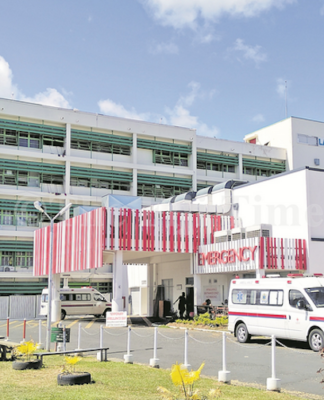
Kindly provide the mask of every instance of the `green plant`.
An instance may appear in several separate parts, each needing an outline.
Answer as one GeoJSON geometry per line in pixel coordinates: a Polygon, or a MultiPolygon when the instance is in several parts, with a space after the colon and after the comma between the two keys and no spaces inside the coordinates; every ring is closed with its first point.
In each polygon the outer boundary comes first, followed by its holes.
{"type": "Polygon", "coordinates": [[[81,357],[79,356],[66,356],[64,357],[65,363],[62,368],[62,373],[65,374],[73,374],[75,371],[75,366],[81,359],[81,357]]]}
{"type": "Polygon", "coordinates": [[[208,397],[200,393],[199,390],[194,390],[194,384],[200,377],[200,373],[204,366],[204,362],[197,371],[189,371],[181,364],[177,364],[173,365],[170,376],[174,385],[179,388],[180,392],[180,398],[167,389],[163,387],[158,387],[158,392],[161,393],[163,398],[169,400],[175,400],[179,399],[190,400],[205,400],[219,397],[221,393],[219,388],[217,389],[211,389],[209,392],[208,397]]]}
{"type": "Polygon", "coordinates": [[[24,342],[17,346],[15,350],[16,350],[16,354],[24,359],[26,359],[26,361],[30,361],[31,358],[34,353],[37,349],[38,348],[38,344],[33,342],[31,339],[30,341],[24,342]]]}

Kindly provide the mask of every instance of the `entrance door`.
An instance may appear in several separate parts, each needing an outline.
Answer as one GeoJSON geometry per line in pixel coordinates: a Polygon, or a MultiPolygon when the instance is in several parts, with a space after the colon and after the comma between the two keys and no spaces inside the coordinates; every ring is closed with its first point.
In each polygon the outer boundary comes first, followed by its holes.
{"type": "Polygon", "coordinates": [[[191,312],[194,312],[194,288],[192,287],[186,287],[186,299],[187,303],[186,305],[187,317],[189,317],[191,312]]]}
{"type": "Polygon", "coordinates": [[[131,315],[140,315],[140,288],[138,287],[136,288],[131,288],[131,315]]]}

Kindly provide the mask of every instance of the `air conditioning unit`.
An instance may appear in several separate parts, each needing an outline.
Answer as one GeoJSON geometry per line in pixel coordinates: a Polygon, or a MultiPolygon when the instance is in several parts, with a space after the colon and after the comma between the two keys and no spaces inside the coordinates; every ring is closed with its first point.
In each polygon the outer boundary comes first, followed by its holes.
{"type": "Polygon", "coordinates": [[[231,233],[232,241],[238,240],[245,239],[246,235],[246,233],[245,228],[235,228],[231,230],[231,233]]]}
{"type": "Polygon", "coordinates": [[[5,271],[3,272],[14,272],[15,271],[15,267],[9,266],[5,266],[3,270],[5,271]]]}
{"type": "Polygon", "coordinates": [[[221,243],[231,241],[231,231],[221,231],[219,232],[215,232],[214,235],[215,243],[221,243]]]}
{"type": "Polygon", "coordinates": [[[268,224],[263,224],[259,225],[252,226],[245,228],[246,235],[245,236],[246,238],[263,237],[271,237],[272,235],[272,226],[268,224]]]}

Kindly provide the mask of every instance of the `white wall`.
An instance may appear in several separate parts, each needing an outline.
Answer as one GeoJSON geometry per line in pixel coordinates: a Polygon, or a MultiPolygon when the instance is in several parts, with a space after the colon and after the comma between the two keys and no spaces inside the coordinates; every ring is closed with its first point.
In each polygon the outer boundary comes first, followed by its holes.
{"type": "Polygon", "coordinates": [[[294,169],[299,168],[306,166],[324,168],[324,145],[315,146],[302,143],[298,143],[298,134],[310,136],[314,136],[320,139],[320,143],[324,144],[324,123],[322,122],[313,121],[295,118],[292,118],[293,142],[293,161],[294,169]],[[316,166],[314,162],[315,158],[320,160],[320,165],[316,166]]]}
{"type": "Polygon", "coordinates": [[[273,228],[272,231],[272,236],[276,237],[291,238],[301,238],[308,239],[306,177],[306,170],[299,171],[277,176],[258,183],[236,188],[233,192],[233,203],[239,203],[238,215],[242,221],[242,226],[245,227],[262,224],[271,224],[273,228]]]}

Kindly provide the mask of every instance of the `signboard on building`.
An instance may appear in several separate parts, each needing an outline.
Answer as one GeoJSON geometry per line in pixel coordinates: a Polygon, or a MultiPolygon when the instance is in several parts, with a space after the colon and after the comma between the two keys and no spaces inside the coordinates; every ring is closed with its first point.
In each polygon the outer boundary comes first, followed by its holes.
{"type": "Polygon", "coordinates": [[[275,269],[288,270],[307,270],[307,262],[306,240],[302,239],[273,238],[271,237],[256,237],[251,238],[212,244],[199,247],[199,251],[195,259],[194,272],[200,274],[234,272],[253,270],[275,269]]]}
{"type": "Polygon", "coordinates": [[[107,312],[106,315],[106,326],[109,327],[126,327],[127,325],[127,312],[125,311],[121,312],[107,312]]]}

